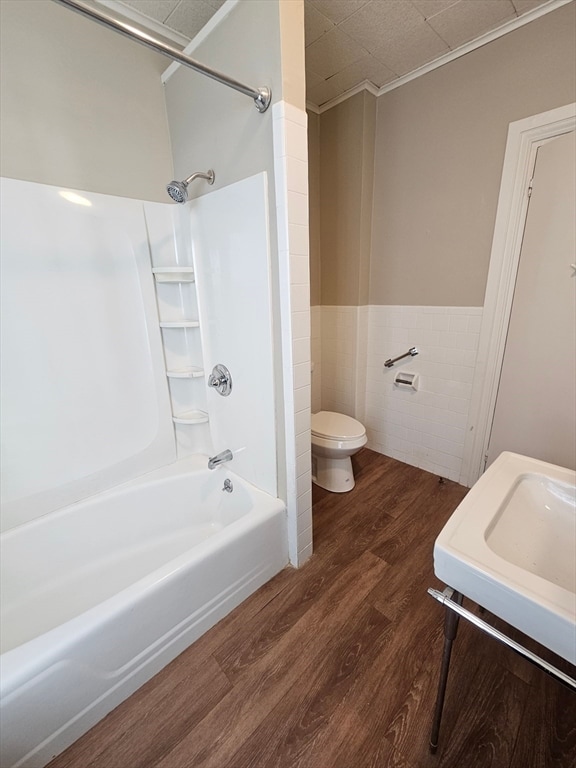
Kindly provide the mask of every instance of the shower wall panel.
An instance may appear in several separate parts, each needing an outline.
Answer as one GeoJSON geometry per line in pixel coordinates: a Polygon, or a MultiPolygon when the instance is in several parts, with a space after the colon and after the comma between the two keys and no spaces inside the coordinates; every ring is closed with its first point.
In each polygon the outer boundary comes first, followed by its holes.
{"type": "Polygon", "coordinates": [[[150,262],[150,250],[141,201],[70,190],[18,180],[2,179],[1,197],[2,207],[2,360],[2,474],[3,528],[12,527],[174,460],[175,446],[150,262]]]}
{"type": "Polygon", "coordinates": [[[267,173],[261,173],[189,202],[189,214],[194,223],[192,228],[193,254],[197,286],[200,324],[205,369],[207,377],[215,364],[223,364],[231,371],[233,386],[229,396],[222,396],[214,389],[208,392],[208,406],[214,451],[232,450],[234,458],[231,468],[245,479],[274,496],[277,495],[276,438],[272,341],[272,319],[270,285],[270,257],[267,173]]]}

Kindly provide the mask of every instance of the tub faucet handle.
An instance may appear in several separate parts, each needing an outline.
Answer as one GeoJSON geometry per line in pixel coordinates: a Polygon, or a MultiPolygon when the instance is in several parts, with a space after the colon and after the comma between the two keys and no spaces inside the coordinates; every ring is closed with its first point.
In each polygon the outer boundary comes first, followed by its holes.
{"type": "Polygon", "coordinates": [[[221,395],[225,397],[229,395],[232,389],[232,378],[228,369],[222,364],[218,364],[214,366],[213,370],[208,379],[208,386],[213,388],[221,395]]]}

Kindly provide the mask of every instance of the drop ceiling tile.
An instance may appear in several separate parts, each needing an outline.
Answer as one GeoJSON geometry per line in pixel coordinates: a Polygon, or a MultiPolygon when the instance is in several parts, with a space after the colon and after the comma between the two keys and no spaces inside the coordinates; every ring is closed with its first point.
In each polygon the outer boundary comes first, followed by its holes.
{"type": "Polygon", "coordinates": [[[360,43],[368,52],[373,53],[384,48],[390,41],[396,39],[422,42],[426,47],[426,38],[430,41],[432,49],[442,48],[442,43],[434,32],[427,25],[422,15],[411,3],[404,0],[386,0],[382,2],[376,0],[363,7],[340,25],[339,29],[360,43]]]}
{"type": "Polygon", "coordinates": [[[311,44],[334,26],[334,23],[325,16],[312,5],[309,3],[305,3],[305,43],[307,46],[311,44]]]}
{"type": "Polygon", "coordinates": [[[450,50],[447,44],[429,28],[423,27],[402,35],[392,36],[379,48],[373,51],[373,55],[398,75],[404,75],[438,58],[450,50]]]}
{"type": "Polygon", "coordinates": [[[345,68],[326,81],[330,84],[338,85],[340,93],[347,91],[366,80],[372,82],[375,86],[379,87],[397,78],[396,74],[389,69],[381,62],[371,55],[368,55],[362,59],[345,68]]]}
{"type": "Polygon", "coordinates": [[[412,3],[426,19],[431,17],[453,5],[460,0],[411,0],[412,3]]]}
{"type": "Polygon", "coordinates": [[[191,2],[188,0],[181,0],[177,6],[165,21],[166,26],[177,31],[186,36],[193,38],[202,28],[214,14],[215,9],[203,0],[194,0],[191,2]]]}
{"type": "Polygon", "coordinates": [[[509,20],[516,17],[515,9],[510,0],[460,0],[462,1],[428,19],[427,23],[441,36],[452,49],[456,48],[509,20]]]}
{"type": "Polygon", "coordinates": [[[306,66],[325,79],[333,75],[345,67],[364,57],[367,53],[361,46],[341,31],[338,27],[334,27],[319,39],[306,48],[306,66]]]}
{"type": "Polygon", "coordinates": [[[438,57],[449,50],[446,44],[425,21],[422,15],[412,3],[399,0],[385,0],[385,2],[371,2],[337,27],[355,39],[374,56],[397,75],[402,75],[438,57]]]}
{"type": "Polygon", "coordinates": [[[306,70],[306,84],[307,88],[312,88],[322,84],[326,81],[321,77],[308,68],[306,70]]]}
{"type": "Polygon", "coordinates": [[[511,0],[518,14],[521,15],[539,6],[544,4],[548,0],[511,0]]]}
{"type": "Polygon", "coordinates": [[[170,14],[174,11],[180,0],[122,0],[122,4],[129,6],[149,17],[159,21],[164,22],[170,14]]]}
{"type": "Polygon", "coordinates": [[[319,107],[323,104],[339,96],[341,92],[339,90],[337,83],[332,83],[323,80],[320,84],[311,87],[307,87],[306,92],[306,100],[319,107]]]}
{"type": "Polygon", "coordinates": [[[369,0],[307,0],[306,5],[314,6],[326,17],[337,24],[347,18],[369,2],[369,0]]]}

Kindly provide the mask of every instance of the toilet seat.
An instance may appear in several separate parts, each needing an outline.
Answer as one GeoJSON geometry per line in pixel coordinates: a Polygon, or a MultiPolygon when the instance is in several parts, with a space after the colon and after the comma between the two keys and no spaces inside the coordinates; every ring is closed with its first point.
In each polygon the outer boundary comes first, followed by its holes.
{"type": "MultiPolygon", "coordinates": [[[[333,451],[345,451],[345,456],[350,452],[356,452],[366,444],[367,440],[365,435],[361,437],[352,439],[340,440],[333,438],[324,438],[312,433],[312,444],[315,449],[321,449],[333,451]]],[[[331,453],[326,455],[333,455],[331,453]]]]}
{"type": "Polygon", "coordinates": [[[353,418],[343,414],[327,411],[321,411],[311,416],[311,432],[313,436],[325,440],[329,440],[346,442],[351,441],[355,442],[361,440],[365,435],[365,428],[360,422],[353,418]]]}

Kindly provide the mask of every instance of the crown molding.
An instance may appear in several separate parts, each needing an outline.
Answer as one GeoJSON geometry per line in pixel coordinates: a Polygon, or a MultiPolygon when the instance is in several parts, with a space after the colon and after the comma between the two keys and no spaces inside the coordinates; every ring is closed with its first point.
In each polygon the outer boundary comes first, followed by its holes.
{"type": "Polygon", "coordinates": [[[176,31],[169,28],[160,22],[145,15],[133,7],[125,5],[117,0],[95,0],[96,3],[105,7],[117,14],[137,23],[138,25],[172,43],[174,43],[182,48],[190,43],[189,38],[176,31]]]}
{"type": "MultiPolygon", "coordinates": [[[[378,96],[380,91],[376,86],[368,80],[365,80],[352,88],[346,91],[342,94],[319,107],[315,106],[312,111],[317,111],[318,115],[331,108],[345,101],[359,93],[365,90],[375,96],[378,96]]],[[[313,106],[313,105],[307,103],[307,108],[313,106]]]]}
{"type": "Polygon", "coordinates": [[[575,1],[573,0],[549,0],[549,2],[534,9],[521,16],[507,22],[499,27],[464,45],[459,47],[419,68],[388,83],[378,89],[367,81],[337,97],[315,108],[321,114],[354,95],[364,88],[377,96],[381,96],[464,55],[497,39],[561,7],[575,1]]]}

